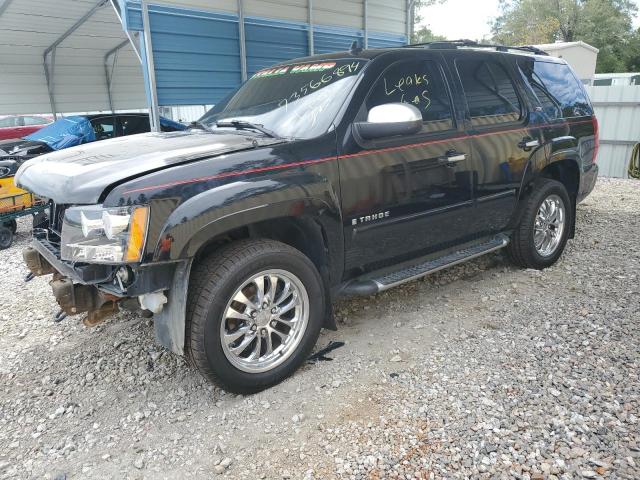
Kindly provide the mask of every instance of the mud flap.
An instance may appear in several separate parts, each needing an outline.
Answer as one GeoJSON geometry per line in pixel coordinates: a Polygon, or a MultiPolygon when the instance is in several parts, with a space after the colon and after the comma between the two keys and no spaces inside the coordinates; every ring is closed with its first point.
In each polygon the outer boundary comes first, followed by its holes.
{"type": "Polygon", "coordinates": [[[186,314],[186,307],[190,274],[193,258],[181,263],[175,269],[172,286],[168,293],[168,301],[161,312],[154,316],[154,325],[156,342],[176,354],[182,356],[184,355],[185,330],[186,314]]]}

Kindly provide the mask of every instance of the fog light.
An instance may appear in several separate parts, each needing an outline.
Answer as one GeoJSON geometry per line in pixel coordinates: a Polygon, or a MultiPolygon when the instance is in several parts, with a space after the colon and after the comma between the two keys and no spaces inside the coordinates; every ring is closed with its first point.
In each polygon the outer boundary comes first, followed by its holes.
{"type": "Polygon", "coordinates": [[[130,285],[133,281],[134,277],[133,272],[128,266],[122,266],[116,271],[114,283],[115,283],[124,291],[126,287],[130,285]]]}

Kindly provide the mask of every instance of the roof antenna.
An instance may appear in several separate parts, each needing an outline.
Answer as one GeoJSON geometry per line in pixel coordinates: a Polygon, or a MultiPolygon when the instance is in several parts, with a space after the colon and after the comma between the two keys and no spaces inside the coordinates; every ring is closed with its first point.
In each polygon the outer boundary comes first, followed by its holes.
{"type": "Polygon", "coordinates": [[[363,49],[359,46],[358,41],[359,40],[354,40],[352,44],[351,43],[350,52],[352,54],[359,54],[363,49]]]}

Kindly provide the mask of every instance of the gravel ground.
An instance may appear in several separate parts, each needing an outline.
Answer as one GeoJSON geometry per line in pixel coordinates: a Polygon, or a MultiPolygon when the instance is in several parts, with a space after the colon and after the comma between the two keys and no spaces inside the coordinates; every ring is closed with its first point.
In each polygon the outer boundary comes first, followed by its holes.
{"type": "Polygon", "coordinates": [[[15,246],[0,255],[0,478],[288,478],[524,478],[640,478],[640,211],[640,182],[601,180],[594,194],[579,207],[577,236],[557,266],[543,272],[512,268],[499,253],[370,298],[341,301],[336,307],[340,331],[322,333],[318,347],[337,340],[347,344],[326,355],[333,361],[310,362],[292,378],[271,390],[249,397],[230,395],[207,384],[181,359],[154,345],[151,321],[123,313],[97,328],[86,329],[76,317],[54,324],[56,308],[45,277],[24,285],[20,251],[28,242],[28,227],[22,222],[15,246]]]}

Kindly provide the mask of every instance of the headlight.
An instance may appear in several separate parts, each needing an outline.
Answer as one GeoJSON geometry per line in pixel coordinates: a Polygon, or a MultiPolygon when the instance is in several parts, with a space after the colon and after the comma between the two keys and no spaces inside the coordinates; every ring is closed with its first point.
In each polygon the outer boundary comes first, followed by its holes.
{"type": "Polygon", "coordinates": [[[63,260],[78,262],[115,264],[136,262],[140,261],[144,250],[148,225],[149,213],[149,208],[145,206],[110,208],[104,208],[100,206],[89,206],[85,207],[71,207],[66,210],[63,224],[61,254],[63,260]]]}

